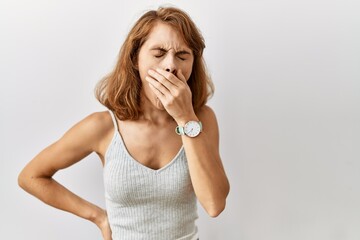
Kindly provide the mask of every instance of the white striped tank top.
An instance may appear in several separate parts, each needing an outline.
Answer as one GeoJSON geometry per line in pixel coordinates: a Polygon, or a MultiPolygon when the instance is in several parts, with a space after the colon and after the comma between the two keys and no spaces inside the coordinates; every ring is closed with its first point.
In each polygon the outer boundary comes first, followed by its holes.
{"type": "Polygon", "coordinates": [[[176,156],[165,166],[157,170],[152,169],[142,164],[133,158],[127,150],[122,137],[118,129],[116,118],[112,111],[108,110],[112,118],[114,125],[114,134],[105,154],[104,177],[105,197],[106,207],[113,240],[193,240],[198,238],[198,231],[195,221],[198,217],[197,210],[196,198],[190,177],[185,152],[182,146],[176,156]]]}

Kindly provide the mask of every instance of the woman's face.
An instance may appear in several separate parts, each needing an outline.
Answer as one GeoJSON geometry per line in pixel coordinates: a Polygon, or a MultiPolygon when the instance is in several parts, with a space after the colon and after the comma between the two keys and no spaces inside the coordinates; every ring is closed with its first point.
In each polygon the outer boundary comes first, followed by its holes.
{"type": "Polygon", "coordinates": [[[187,81],[191,75],[194,58],[192,50],[187,46],[178,32],[170,26],[164,23],[157,22],[149,34],[147,39],[140,49],[138,57],[138,67],[142,84],[142,95],[159,109],[163,110],[164,108],[160,101],[153,92],[145,79],[150,69],[155,70],[158,68],[171,72],[172,72],[176,77],[180,69],[187,81]]]}

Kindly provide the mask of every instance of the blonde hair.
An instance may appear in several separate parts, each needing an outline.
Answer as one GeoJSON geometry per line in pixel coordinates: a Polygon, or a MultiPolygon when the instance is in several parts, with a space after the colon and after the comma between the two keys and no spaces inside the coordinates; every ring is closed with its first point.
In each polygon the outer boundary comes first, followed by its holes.
{"type": "Polygon", "coordinates": [[[206,66],[203,57],[203,51],[205,47],[204,39],[194,23],[188,15],[183,11],[177,8],[171,7],[159,7],[157,11],[153,10],[147,12],[139,18],[128,34],[120,50],[117,62],[115,68],[111,72],[98,82],[95,89],[95,96],[99,102],[114,112],[119,119],[124,120],[134,120],[138,119],[141,112],[140,103],[141,79],[137,67],[137,59],[139,51],[141,47],[147,39],[148,35],[157,21],[168,24],[178,31],[183,36],[185,43],[193,50],[194,59],[191,76],[187,82],[192,92],[192,103],[195,113],[201,108],[214,93],[214,86],[206,70],[206,66]]]}

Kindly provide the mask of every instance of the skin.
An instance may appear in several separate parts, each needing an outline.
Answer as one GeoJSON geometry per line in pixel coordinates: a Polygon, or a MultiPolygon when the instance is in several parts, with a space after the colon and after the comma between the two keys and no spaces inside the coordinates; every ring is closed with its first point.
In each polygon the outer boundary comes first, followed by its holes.
{"type": "MultiPolygon", "coordinates": [[[[143,114],[138,121],[121,121],[117,118],[117,123],[127,149],[131,156],[146,167],[157,169],[161,168],[170,162],[183,144],[188,161],[189,170],[195,193],[199,201],[210,216],[216,217],[223,211],[229,190],[229,184],[219,154],[219,137],[218,126],[215,114],[210,107],[205,106],[195,115],[191,102],[191,92],[187,82],[190,77],[194,58],[191,50],[184,42],[180,34],[168,25],[161,23],[157,23],[150,33],[147,40],[140,49],[138,57],[138,67],[142,83],[141,102],[143,114]],[[202,120],[203,130],[197,137],[178,136],[174,130],[177,125],[183,126],[188,120],[202,120]]],[[[91,114],[73,126],[58,140],[43,150],[26,165],[19,175],[18,180],[20,187],[49,205],[74,214],[90,221],[98,226],[105,240],[111,240],[111,231],[105,210],[81,198],[70,191],[53,179],[53,175],[58,171],[66,168],[78,162],[93,152],[97,153],[103,165],[105,164],[105,153],[115,132],[111,117],[107,111],[91,114]]]]}

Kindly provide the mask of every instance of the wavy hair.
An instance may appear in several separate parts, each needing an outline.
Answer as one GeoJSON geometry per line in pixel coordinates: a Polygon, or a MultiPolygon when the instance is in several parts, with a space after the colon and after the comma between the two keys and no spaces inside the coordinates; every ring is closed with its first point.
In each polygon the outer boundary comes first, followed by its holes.
{"type": "Polygon", "coordinates": [[[183,11],[177,8],[171,7],[159,7],[158,10],[152,10],[147,12],[139,18],[128,34],[120,50],[117,62],[115,68],[108,74],[98,82],[95,88],[95,96],[98,101],[109,109],[115,112],[116,116],[122,120],[134,120],[138,119],[141,113],[140,102],[140,93],[142,85],[139,73],[137,67],[137,58],[140,49],[147,39],[150,32],[157,21],[168,24],[180,33],[186,43],[193,52],[194,60],[190,77],[187,82],[192,92],[192,103],[195,113],[201,108],[214,93],[214,86],[208,74],[203,56],[203,51],[205,47],[204,39],[197,27],[188,15],[183,11]]]}

